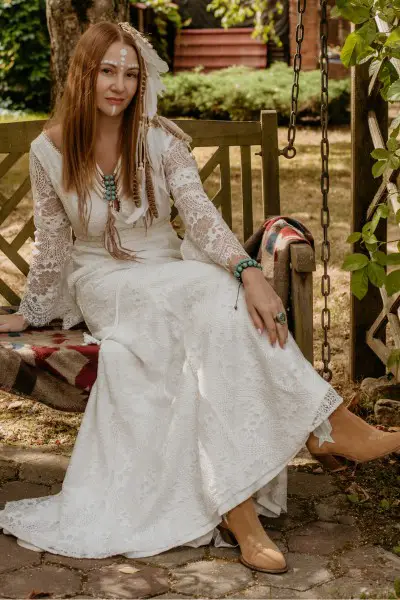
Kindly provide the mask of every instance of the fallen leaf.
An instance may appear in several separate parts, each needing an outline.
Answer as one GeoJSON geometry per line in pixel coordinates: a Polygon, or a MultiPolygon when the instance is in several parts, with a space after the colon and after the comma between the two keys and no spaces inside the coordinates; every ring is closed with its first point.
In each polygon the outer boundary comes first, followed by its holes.
{"type": "Polygon", "coordinates": [[[313,469],[312,473],[315,474],[320,474],[324,473],[324,472],[322,467],[315,467],[317,468],[313,469]]]}
{"type": "Polygon", "coordinates": [[[370,498],[369,494],[367,493],[365,489],[355,482],[354,482],[344,491],[348,494],[355,497],[356,495],[358,498],[358,502],[362,503],[368,501],[370,498]]]}
{"type": "Polygon", "coordinates": [[[8,405],[8,409],[12,409],[21,408],[19,407],[23,406],[23,401],[13,401],[8,405]]]}
{"type": "Polygon", "coordinates": [[[133,574],[139,571],[140,571],[140,569],[133,567],[129,565],[125,565],[118,568],[119,573],[120,572],[128,574],[133,574]]]}

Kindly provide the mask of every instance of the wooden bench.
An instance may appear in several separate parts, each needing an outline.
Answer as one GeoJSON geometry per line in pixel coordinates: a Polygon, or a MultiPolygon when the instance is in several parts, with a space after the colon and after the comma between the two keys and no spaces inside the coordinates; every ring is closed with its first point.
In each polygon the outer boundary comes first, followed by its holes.
{"type": "MultiPolygon", "coordinates": [[[[266,218],[280,214],[278,133],[276,111],[262,111],[260,122],[236,122],[181,120],[175,122],[193,138],[192,148],[201,147],[217,148],[199,172],[203,183],[219,169],[219,186],[212,200],[221,211],[226,222],[236,232],[243,243],[254,233],[253,218],[256,214],[256,227],[260,227],[266,218]],[[243,219],[240,230],[234,221],[232,207],[232,172],[230,158],[230,147],[239,147],[241,164],[240,191],[243,219]],[[252,156],[255,152],[254,146],[260,147],[261,173],[262,199],[256,203],[253,196],[252,156]]],[[[290,309],[293,319],[292,333],[306,358],[313,364],[313,303],[312,272],[316,269],[314,252],[308,243],[297,243],[290,246],[291,294],[290,309]]],[[[0,165],[0,187],[3,179],[16,162],[29,152],[30,143],[43,129],[44,121],[27,121],[0,124],[0,154],[5,155],[0,165]]],[[[19,272],[27,277],[29,265],[19,252],[26,241],[34,241],[34,227],[33,216],[29,216],[12,240],[4,238],[4,230],[0,232],[0,251],[3,255],[5,265],[7,258],[19,272]]],[[[8,199],[0,190],[0,227],[4,227],[5,221],[30,191],[29,172],[25,173],[22,182],[14,183],[14,190],[8,199]]],[[[0,294],[6,302],[1,302],[4,311],[12,312],[19,306],[20,296],[7,277],[7,268],[3,267],[3,273],[0,279],[0,294]]],[[[10,349],[10,337],[24,339],[25,345],[27,332],[34,344],[36,329],[30,328],[19,334],[0,334],[0,350],[10,349]]],[[[55,329],[59,331],[60,321],[50,323],[48,329],[53,337],[55,329]]],[[[81,332],[88,330],[82,324],[74,328],[75,336],[81,332]]],[[[170,220],[174,223],[177,218],[177,210],[172,207],[170,220]]],[[[0,388],[7,389],[7,385],[0,379],[0,388]]],[[[43,340],[44,328],[37,328],[43,340]]],[[[15,391],[11,385],[10,391],[15,391]]]]}

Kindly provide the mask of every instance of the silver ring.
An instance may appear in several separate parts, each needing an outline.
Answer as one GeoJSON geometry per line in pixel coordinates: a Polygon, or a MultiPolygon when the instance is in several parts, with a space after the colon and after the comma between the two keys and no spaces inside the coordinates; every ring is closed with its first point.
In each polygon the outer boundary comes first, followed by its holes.
{"type": "Polygon", "coordinates": [[[286,324],[287,320],[286,318],[286,314],[284,312],[280,312],[275,316],[274,320],[278,323],[282,325],[286,324]]]}

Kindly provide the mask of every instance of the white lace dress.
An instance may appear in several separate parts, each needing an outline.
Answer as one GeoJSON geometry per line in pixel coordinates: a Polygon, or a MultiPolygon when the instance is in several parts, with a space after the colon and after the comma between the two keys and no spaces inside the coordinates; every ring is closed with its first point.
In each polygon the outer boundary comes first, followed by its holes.
{"type": "Polygon", "coordinates": [[[88,237],[82,234],[75,194],[66,194],[61,187],[62,156],[43,133],[31,144],[30,163],[34,195],[35,245],[25,293],[19,310],[32,325],[41,326],[61,315],[66,330],[84,318],[93,338],[87,339],[100,344],[97,378],[91,392],[62,488],[57,495],[9,502],[0,513],[0,525],[12,534],[51,553],[80,558],[100,558],[121,554],[134,558],[154,555],[180,545],[221,544],[215,529],[223,514],[252,495],[259,513],[274,517],[286,510],[287,463],[301,450],[310,432],[316,430],[321,440],[331,431],[327,418],[343,400],[306,360],[290,334],[286,348],[272,347],[266,334],[259,336],[248,314],[242,287],[236,311],[234,307],[239,286],[231,271],[235,260],[247,255],[204,192],[195,162],[186,143],[159,128],[152,132],[160,152],[153,165],[159,174],[157,193],[159,217],[146,231],[143,220],[148,204],[144,193],[141,207],[122,197],[121,213],[115,213],[123,246],[140,252],[141,262],[115,260],[104,247],[102,239],[108,206],[94,187],[91,194],[92,207],[88,237]],[[184,241],[179,240],[169,221],[171,192],[187,230],[184,241]],[[77,238],[72,245],[71,225],[77,238]]]}

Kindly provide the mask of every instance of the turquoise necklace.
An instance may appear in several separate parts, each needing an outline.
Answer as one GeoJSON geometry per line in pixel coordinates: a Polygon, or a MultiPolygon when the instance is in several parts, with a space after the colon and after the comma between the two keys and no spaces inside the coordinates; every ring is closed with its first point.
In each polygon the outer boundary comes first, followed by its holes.
{"type": "Polygon", "coordinates": [[[113,173],[113,174],[105,176],[97,164],[97,169],[99,177],[103,199],[106,202],[116,211],[119,212],[121,205],[118,192],[119,170],[119,163],[113,173]]]}
{"type": "Polygon", "coordinates": [[[117,186],[117,182],[116,178],[114,174],[110,175],[102,175],[103,199],[113,207],[115,211],[120,211],[120,201],[118,197],[117,186]]]}

